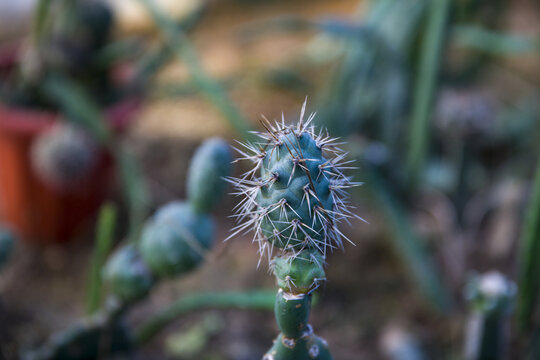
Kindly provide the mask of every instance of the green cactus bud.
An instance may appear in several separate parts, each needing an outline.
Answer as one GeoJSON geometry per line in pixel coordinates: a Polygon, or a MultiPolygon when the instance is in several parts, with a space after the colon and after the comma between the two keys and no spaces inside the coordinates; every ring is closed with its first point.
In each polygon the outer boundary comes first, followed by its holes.
{"type": "Polygon", "coordinates": [[[293,294],[285,292],[281,289],[277,293],[275,305],[275,315],[278,326],[285,337],[290,338],[299,338],[307,329],[308,324],[311,301],[310,295],[304,294],[293,294]]]}
{"type": "Polygon", "coordinates": [[[96,143],[90,138],[88,134],[78,127],[74,125],[64,122],[60,122],[38,137],[32,146],[31,151],[31,159],[32,165],[35,171],[40,178],[49,185],[58,188],[67,188],[75,186],[93,170],[97,162],[98,149],[96,143]]]}
{"type": "Polygon", "coordinates": [[[159,209],[153,217],[148,221],[143,230],[140,243],[140,250],[143,258],[150,268],[155,276],[162,277],[172,277],[191,270],[203,260],[204,253],[209,249],[212,244],[214,236],[214,223],[210,216],[203,214],[197,214],[188,203],[176,201],[168,204],[159,209]]]}
{"type": "Polygon", "coordinates": [[[286,126],[283,122],[273,125],[265,124],[268,132],[259,134],[264,140],[263,145],[244,145],[253,155],[240,151],[244,158],[252,161],[256,166],[239,179],[229,179],[246,198],[239,204],[239,220],[243,222],[235,228],[233,235],[251,228],[255,228],[255,240],[259,242],[261,254],[275,247],[296,253],[304,249],[316,249],[325,255],[328,248],[341,247],[344,236],[337,227],[338,223],[346,219],[356,217],[347,203],[345,189],[355,186],[343,172],[348,166],[349,161],[344,160],[345,154],[339,149],[331,138],[315,133],[314,127],[310,126],[313,115],[304,122],[305,103],[297,126],[286,126]]]}
{"type": "Polygon", "coordinates": [[[317,288],[320,282],[326,280],[324,269],[324,257],[319,251],[315,249],[301,251],[303,252],[297,255],[282,256],[276,257],[273,261],[273,270],[276,277],[278,286],[286,291],[297,294],[308,293],[317,288]]]}
{"type": "Polygon", "coordinates": [[[132,244],[128,244],[119,248],[110,258],[107,262],[103,274],[103,278],[108,285],[111,293],[117,297],[123,302],[132,302],[144,298],[148,293],[154,284],[154,281],[149,269],[142,259],[140,254],[136,247],[132,244]]]}
{"type": "Polygon", "coordinates": [[[264,355],[263,360],[331,360],[333,359],[328,349],[327,342],[313,333],[310,326],[308,326],[308,330],[300,339],[293,339],[285,337],[283,334],[280,334],[269,351],[264,355]]]}
{"type": "Polygon", "coordinates": [[[187,194],[188,200],[196,212],[201,213],[209,213],[221,198],[224,192],[226,183],[223,179],[230,175],[231,167],[231,155],[229,145],[223,140],[219,138],[211,138],[203,143],[196,151],[191,161],[188,173],[187,184],[187,194]]]}
{"type": "Polygon", "coordinates": [[[8,229],[4,227],[0,227],[0,269],[6,264],[13,251],[15,243],[15,237],[13,233],[8,229]]]}

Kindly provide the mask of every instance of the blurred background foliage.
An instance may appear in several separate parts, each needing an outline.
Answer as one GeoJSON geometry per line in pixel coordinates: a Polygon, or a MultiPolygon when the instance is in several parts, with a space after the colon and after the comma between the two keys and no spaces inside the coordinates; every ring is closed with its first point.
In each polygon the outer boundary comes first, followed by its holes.
{"type": "MultiPolygon", "coordinates": [[[[316,121],[341,141],[356,163],[350,175],[366,184],[352,196],[360,214],[372,224],[353,223],[348,232],[358,246],[333,254],[320,306],[327,311],[314,319],[337,359],[536,359],[540,355],[538,297],[540,279],[540,167],[539,163],[540,7],[535,1],[473,0],[304,0],[286,1],[228,0],[215,1],[111,0],[118,20],[114,39],[149,45],[137,53],[144,85],[145,105],[124,139],[110,144],[125,180],[111,193],[114,200],[124,191],[127,200],[118,212],[115,239],[137,235],[141,220],[161,204],[184,195],[184,179],[190,154],[203,139],[217,134],[228,139],[249,139],[249,130],[259,128],[258,117],[297,119],[300,102],[308,95],[308,109],[318,112],[316,121]],[[479,273],[496,270],[506,279],[490,276],[485,294],[479,273]],[[507,287],[494,299],[489,286],[495,277],[507,287]],[[477,322],[497,331],[488,335],[469,324],[477,322]],[[476,347],[464,340],[477,337],[476,347]]],[[[90,287],[100,287],[96,275],[113,241],[102,232],[95,250],[83,237],[72,245],[41,248],[22,246],[2,272],[3,323],[13,324],[0,332],[5,357],[18,352],[20,346],[33,346],[53,330],[62,329],[85,310],[87,267],[91,269],[90,287]],[[47,294],[36,306],[35,294],[47,294]]],[[[141,358],[253,359],[262,354],[273,333],[271,314],[229,311],[190,315],[139,351],[141,358]]],[[[273,285],[263,270],[255,274],[256,253],[246,237],[229,244],[218,244],[204,267],[188,278],[160,288],[138,314],[148,314],[188,291],[243,290],[273,285]]],[[[33,2],[0,0],[0,38],[6,45],[17,41],[26,29],[33,2]]],[[[46,86],[65,111],[92,125],[101,115],[96,105],[65,83],[51,82],[46,86]]],[[[225,238],[232,222],[226,218],[234,201],[231,196],[218,212],[218,241],[225,238]]],[[[95,295],[87,300],[87,308],[95,308],[95,295]]],[[[143,315],[134,314],[130,321],[139,324],[143,315]]],[[[104,212],[100,224],[112,215],[104,212]]]]}

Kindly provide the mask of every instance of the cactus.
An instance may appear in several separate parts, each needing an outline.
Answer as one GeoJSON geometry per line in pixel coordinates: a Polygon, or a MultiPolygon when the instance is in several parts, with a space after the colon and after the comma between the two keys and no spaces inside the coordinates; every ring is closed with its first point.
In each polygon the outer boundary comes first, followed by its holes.
{"type": "MultiPolygon", "coordinates": [[[[197,150],[189,169],[188,178],[192,180],[188,190],[189,201],[174,201],[163,206],[146,222],[139,242],[123,244],[110,256],[103,270],[103,278],[109,290],[107,301],[101,311],[53,337],[39,349],[29,354],[28,359],[94,359],[101,355],[101,340],[109,340],[103,353],[124,353],[130,351],[135,345],[133,337],[123,323],[123,316],[136,302],[145,298],[158,281],[189,272],[202,262],[206,253],[213,243],[214,233],[214,221],[208,212],[216,205],[225,190],[223,185],[219,183],[230,172],[229,149],[224,141],[216,138],[207,141],[197,150]]],[[[233,296],[223,296],[216,299],[211,294],[210,301],[218,306],[231,303],[231,306],[250,304],[254,307],[260,306],[260,299],[250,302],[243,298],[238,299],[233,296]]],[[[152,325],[149,333],[154,333],[172,319],[169,311],[167,319],[159,317],[157,326],[152,325]]]]}
{"type": "Polygon", "coordinates": [[[25,105],[57,108],[58,104],[50,98],[44,86],[50,78],[66,77],[84,85],[86,90],[90,93],[100,102],[109,102],[115,95],[111,89],[111,62],[103,56],[106,46],[111,43],[114,18],[110,6],[103,1],[68,1],[60,2],[42,1],[38,7],[33,37],[23,49],[20,64],[20,75],[13,87],[16,89],[16,96],[10,96],[11,101],[25,105]]]}
{"type": "Polygon", "coordinates": [[[31,149],[31,161],[33,168],[36,173],[44,182],[53,187],[60,188],[68,188],[74,186],[83,179],[93,170],[97,163],[98,151],[96,143],[92,140],[88,134],[78,127],[72,124],[61,122],[56,124],[36,139],[31,149]]]}
{"type": "Polygon", "coordinates": [[[231,156],[229,146],[225,141],[219,138],[211,138],[198,148],[193,157],[189,169],[187,181],[187,194],[188,200],[194,210],[198,213],[205,213],[210,212],[220,199],[220,196],[215,196],[224,192],[226,182],[223,181],[223,177],[229,176],[230,170],[231,156]]]}
{"type": "Polygon", "coordinates": [[[230,174],[230,151],[226,143],[222,139],[213,138],[204,142],[197,150],[190,164],[188,175],[188,202],[176,201],[163,206],[148,222],[144,228],[140,243],[140,249],[143,258],[155,275],[162,278],[176,276],[192,269],[202,261],[205,253],[212,244],[214,236],[214,222],[209,213],[221,198],[225,189],[223,178],[230,174]]]}
{"type": "Polygon", "coordinates": [[[176,276],[192,269],[202,261],[204,254],[211,246],[214,236],[214,226],[213,221],[209,215],[195,213],[189,203],[177,201],[166,205],[160,209],[146,225],[141,236],[140,247],[142,257],[156,276],[162,278],[176,276]]]}
{"type": "Polygon", "coordinates": [[[346,189],[356,185],[343,173],[350,162],[344,159],[346,155],[328,135],[317,134],[311,124],[314,114],[304,121],[306,103],[304,103],[298,124],[286,127],[284,118],[273,126],[266,118],[262,124],[268,132],[258,134],[263,139],[262,143],[243,145],[245,149],[238,149],[243,159],[252,161],[255,167],[241,177],[228,179],[238,188],[237,194],[244,197],[237,206],[239,223],[229,238],[254,229],[254,241],[258,242],[260,255],[268,254],[269,259],[276,248],[280,253],[270,263],[279,287],[275,305],[276,320],[281,331],[270,350],[264,356],[264,360],[301,359],[332,359],[327,344],[323,339],[316,336],[308,323],[311,295],[325,279],[324,264],[328,250],[343,247],[343,239],[350,241],[338,228],[340,221],[356,217],[347,201],[346,189]]]}
{"type": "Polygon", "coordinates": [[[8,229],[4,227],[0,227],[0,269],[6,264],[12,254],[15,242],[15,238],[13,233],[8,229]]]}
{"type": "Polygon", "coordinates": [[[68,8],[60,22],[52,31],[51,37],[45,45],[43,51],[44,61],[46,65],[55,70],[63,71],[79,75],[87,70],[87,66],[94,66],[93,61],[95,61],[96,55],[108,42],[111,38],[113,22],[113,14],[109,6],[100,1],[77,1],[74,5],[72,10],[68,8]]]}
{"type": "Polygon", "coordinates": [[[138,244],[128,244],[121,246],[105,265],[104,276],[112,295],[127,303],[142,299],[152,287],[156,281],[185,273],[195,268],[204,259],[204,255],[212,245],[214,236],[214,221],[209,213],[221,198],[225,189],[222,179],[230,174],[230,151],[224,140],[213,138],[204,142],[197,150],[190,164],[188,175],[188,201],[173,201],[161,207],[145,224],[138,244]]]}
{"type": "Polygon", "coordinates": [[[105,267],[103,275],[104,280],[108,283],[112,294],[116,296],[120,301],[126,303],[135,301],[145,297],[154,285],[154,280],[147,265],[142,261],[141,256],[137,248],[133,244],[129,244],[118,249],[111,257],[105,267]]]}
{"type": "Polygon", "coordinates": [[[506,341],[505,328],[508,324],[509,313],[510,314],[517,289],[515,283],[509,280],[503,275],[494,271],[479,276],[475,275],[469,281],[465,289],[465,296],[468,301],[471,312],[466,333],[465,351],[464,358],[467,360],[493,360],[503,358],[506,341]]]}
{"type": "Polygon", "coordinates": [[[58,71],[75,75],[80,75],[88,70],[88,66],[93,66],[92,62],[96,60],[96,54],[111,40],[114,18],[110,7],[102,1],[77,1],[72,4],[55,4],[49,11],[49,16],[53,13],[57,14],[55,21],[46,29],[46,33],[39,34],[39,42],[34,41],[24,55],[23,71],[32,70],[27,75],[32,75],[29,80],[37,80],[48,71],[58,71]],[[31,68],[26,68],[29,64],[31,68]]]}

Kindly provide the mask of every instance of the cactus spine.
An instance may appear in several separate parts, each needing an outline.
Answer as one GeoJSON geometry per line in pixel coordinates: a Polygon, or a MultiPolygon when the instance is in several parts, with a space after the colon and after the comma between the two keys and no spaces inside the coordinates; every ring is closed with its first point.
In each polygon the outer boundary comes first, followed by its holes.
{"type": "Polygon", "coordinates": [[[242,149],[238,149],[242,159],[251,161],[255,166],[240,178],[229,178],[238,190],[237,195],[244,196],[237,206],[239,225],[234,228],[231,237],[254,229],[254,241],[258,243],[261,257],[267,253],[270,259],[275,249],[280,252],[270,263],[279,288],[276,298],[275,309],[276,320],[281,331],[270,350],[264,356],[264,360],[309,359],[332,359],[326,341],[315,335],[308,322],[311,303],[311,295],[325,279],[324,265],[328,250],[343,246],[343,239],[348,240],[337,227],[340,222],[356,216],[347,201],[346,189],[356,185],[343,173],[350,161],[345,160],[346,155],[334,140],[321,132],[317,133],[311,124],[314,114],[304,121],[305,102],[297,125],[286,126],[284,118],[273,126],[266,118],[263,123],[267,132],[258,134],[263,141],[255,144],[244,144],[242,149]]]}

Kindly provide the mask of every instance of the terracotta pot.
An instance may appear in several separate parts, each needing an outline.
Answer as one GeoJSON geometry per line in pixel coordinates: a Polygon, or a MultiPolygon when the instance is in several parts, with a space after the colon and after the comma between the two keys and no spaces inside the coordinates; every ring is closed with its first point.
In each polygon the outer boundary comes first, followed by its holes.
{"type": "MultiPolygon", "coordinates": [[[[65,242],[71,239],[81,227],[88,223],[104,200],[113,174],[113,164],[110,156],[103,149],[98,157],[98,162],[91,174],[77,185],[68,189],[59,189],[48,186],[35,173],[31,165],[30,150],[34,140],[58,121],[58,114],[44,111],[7,107],[0,104],[0,219],[15,228],[22,237],[29,241],[44,243],[54,243],[65,242]]],[[[112,129],[117,132],[121,131],[131,122],[141,103],[137,100],[126,100],[115,105],[106,110],[106,116],[112,129]]],[[[6,64],[13,64],[0,55],[0,74],[6,73],[6,64]]]]}

